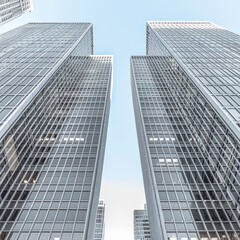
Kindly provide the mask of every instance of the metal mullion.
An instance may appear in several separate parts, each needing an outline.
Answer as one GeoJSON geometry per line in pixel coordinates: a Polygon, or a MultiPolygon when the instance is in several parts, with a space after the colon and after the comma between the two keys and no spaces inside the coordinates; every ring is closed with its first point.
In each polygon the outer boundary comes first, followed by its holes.
{"type": "MultiPolygon", "coordinates": [[[[47,52],[37,52],[38,54],[36,57],[36,51],[35,53],[34,51],[35,54],[33,55],[30,55],[30,57],[26,57],[26,61],[27,59],[31,59],[33,57],[31,56],[35,56],[34,59],[34,61],[39,60],[43,57],[41,56],[47,52]]],[[[12,55],[11,54],[11,59],[15,59],[16,61],[15,54],[18,58],[18,55],[20,54],[16,53],[12,55]]],[[[25,70],[28,66],[31,66],[32,62],[29,62],[27,66],[26,65],[25,69],[21,70],[20,71],[18,74],[25,70]]],[[[19,62],[19,64],[14,66],[14,69],[18,68],[16,67],[21,67],[21,62],[19,62]]],[[[56,49],[56,46],[52,46],[51,50],[52,48],[53,50],[56,49]]],[[[38,64],[42,63],[44,61],[44,57],[41,62],[38,62],[38,64]]],[[[51,65],[49,63],[45,66],[48,67],[46,66],[51,65]]],[[[14,64],[14,62],[11,63],[14,64]]],[[[57,58],[56,56],[55,59],[57,58]]]]}
{"type": "MultiPolygon", "coordinates": [[[[219,191],[221,192],[224,197],[225,197],[225,195],[222,190],[222,187],[219,186],[219,191]]],[[[219,200],[218,200],[220,205],[222,205],[222,200],[219,199],[218,195],[216,195],[219,200]]],[[[213,205],[214,209],[216,210],[214,203],[213,205]]],[[[218,181],[216,181],[216,184],[219,185],[218,181]]],[[[227,204],[228,202],[228,200],[224,200],[226,201],[227,204]]],[[[212,188],[213,189],[214,189],[213,185],[212,188]]],[[[225,208],[223,207],[222,207],[223,209],[225,208]]],[[[217,210],[216,212],[218,213],[217,210]]],[[[235,216],[234,212],[233,213],[235,216]]],[[[226,212],[225,214],[227,215],[226,212]]],[[[207,190],[206,192],[208,192],[207,190]]],[[[221,219],[220,217],[219,219],[221,219]]]]}
{"type": "MultiPolygon", "coordinates": [[[[20,134],[19,136],[21,136],[20,134]]],[[[34,116],[35,116],[35,115],[34,114],[34,116]]],[[[26,146],[26,143],[25,144],[26,146]]],[[[20,166],[20,163],[19,164],[20,166]]]]}
{"type": "MultiPolygon", "coordinates": [[[[86,173],[85,176],[86,178],[86,173]]],[[[79,203],[80,205],[80,200],[79,203]]],[[[83,185],[84,187],[84,184],[83,185]]]]}

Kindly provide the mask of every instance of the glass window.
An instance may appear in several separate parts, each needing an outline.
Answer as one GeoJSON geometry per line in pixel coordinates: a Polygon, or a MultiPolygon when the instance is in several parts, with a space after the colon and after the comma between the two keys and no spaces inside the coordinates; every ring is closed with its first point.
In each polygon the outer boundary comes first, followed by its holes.
{"type": "Polygon", "coordinates": [[[168,193],[170,201],[176,201],[177,200],[175,192],[173,192],[169,191],[168,193]]]}
{"type": "Polygon", "coordinates": [[[74,233],[73,236],[72,240],[77,240],[82,239],[83,235],[82,233],[74,233]]]}
{"type": "Polygon", "coordinates": [[[28,216],[27,221],[33,221],[35,218],[37,214],[37,210],[31,210],[29,215],[28,216]]]}
{"type": "Polygon", "coordinates": [[[175,221],[182,221],[183,220],[181,214],[180,210],[173,210],[173,214],[175,221]]]}
{"type": "Polygon", "coordinates": [[[45,200],[51,200],[53,196],[53,192],[47,192],[46,197],[45,195],[45,200]]]}
{"type": "Polygon", "coordinates": [[[170,210],[163,210],[163,213],[165,221],[173,221],[172,215],[170,210]]]}
{"type": "Polygon", "coordinates": [[[56,210],[49,210],[46,220],[47,221],[53,221],[57,212],[56,210]]]}
{"type": "Polygon", "coordinates": [[[67,215],[67,219],[65,220],[70,221],[74,221],[75,219],[76,214],[76,210],[69,210],[67,215]]]}
{"type": "Polygon", "coordinates": [[[71,239],[71,233],[63,233],[61,239],[62,240],[67,240],[71,239]]]}
{"type": "Polygon", "coordinates": [[[36,221],[43,221],[46,216],[47,212],[47,210],[40,210],[38,215],[36,221]]]}
{"type": "Polygon", "coordinates": [[[57,216],[56,221],[64,221],[66,214],[66,210],[59,210],[57,216]]]}
{"type": "Polygon", "coordinates": [[[64,192],[63,199],[64,200],[70,200],[72,192],[64,192]]]}
{"type": "Polygon", "coordinates": [[[161,201],[165,201],[168,200],[167,195],[168,194],[164,191],[159,191],[159,196],[161,201]]]}
{"type": "Polygon", "coordinates": [[[26,216],[28,212],[28,210],[23,210],[18,220],[21,221],[25,220],[26,216]]]}
{"type": "Polygon", "coordinates": [[[77,217],[77,221],[85,221],[87,210],[78,210],[77,217]]]}
{"type": "Polygon", "coordinates": [[[60,191],[56,192],[54,197],[53,200],[57,200],[56,201],[61,199],[62,193],[63,192],[58,192],[60,191]]]}
{"type": "Polygon", "coordinates": [[[72,200],[79,200],[80,198],[80,193],[82,192],[78,191],[75,191],[74,193],[73,191],[72,200]]]}
{"type": "Polygon", "coordinates": [[[192,221],[192,218],[190,213],[189,210],[182,210],[182,211],[185,221],[192,221]]]}
{"type": "Polygon", "coordinates": [[[163,183],[163,178],[161,173],[159,172],[155,172],[156,182],[159,183],[163,183]]]}

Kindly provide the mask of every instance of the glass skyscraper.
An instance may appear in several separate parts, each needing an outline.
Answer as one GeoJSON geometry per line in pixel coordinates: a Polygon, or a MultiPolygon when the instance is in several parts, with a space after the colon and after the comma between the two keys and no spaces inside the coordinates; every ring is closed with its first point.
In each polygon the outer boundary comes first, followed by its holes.
{"type": "Polygon", "coordinates": [[[37,23],[28,24],[2,35],[0,43],[0,90],[1,94],[0,105],[0,185],[0,240],[78,240],[93,239],[99,195],[107,129],[112,85],[112,56],[93,56],[92,23],[37,23]]]}
{"type": "Polygon", "coordinates": [[[135,56],[131,58],[131,81],[136,122],[144,181],[152,239],[185,240],[235,240],[240,239],[240,73],[239,69],[240,59],[240,37],[223,28],[209,22],[147,22],[147,56],[135,56]]]}
{"type": "Polygon", "coordinates": [[[32,0],[14,0],[16,1],[10,0],[0,0],[0,25],[14,19],[15,18],[20,16],[24,13],[26,12],[33,11],[33,5],[32,0]]]}
{"type": "Polygon", "coordinates": [[[148,215],[147,209],[147,205],[145,203],[144,208],[145,209],[140,209],[134,210],[134,240],[151,240],[151,236],[149,220],[148,215]]]}

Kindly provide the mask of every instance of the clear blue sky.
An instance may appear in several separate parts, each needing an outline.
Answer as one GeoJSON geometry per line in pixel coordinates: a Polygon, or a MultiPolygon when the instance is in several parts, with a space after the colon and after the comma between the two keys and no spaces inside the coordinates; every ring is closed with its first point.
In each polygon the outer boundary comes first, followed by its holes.
{"type": "Polygon", "coordinates": [[[128,240],[133,239],[132,226],[132,212],[133,208],[143,207],[144,199],[140,162],[131,97],[130,84],[129,59],[130,55],[145,55],[145,35],[146,21],[155,20],[206,20],[211,21],[228,29],[236,33],[240,34],[240,0],[123,0],[33,0],[34,4],[34,11],[0,27],[0,33],[28,22],[42,22],[46,21],[53,22],[83,22],[85,21],[94,23],[94,38],[95,54],[107,54],[114,55],[114,84],[105,159],[103,177],[103,185],[102,196],[106,199],[107,205],[106,240],[117,240],[123,239],[128,240]]]}

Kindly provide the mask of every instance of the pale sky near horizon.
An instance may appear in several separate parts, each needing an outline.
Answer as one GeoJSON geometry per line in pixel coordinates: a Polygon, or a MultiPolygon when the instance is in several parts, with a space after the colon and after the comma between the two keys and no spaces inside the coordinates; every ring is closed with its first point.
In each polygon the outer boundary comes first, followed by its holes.
{"type": "Polygon", "coordinates": [[[94,25],[94,53],[103,55],[109,54],[114,56],[114,82],[110,116],[102,182],[101,197],[105,199],[106,203],[106,233],[105,240],[133,240],[133,210],[137,208],[142,208],[145,201],[137,139],[131,96],[130,81],[129,57],[132,55],[145,55],[145,47],[146,21],[163,20],[205,20],[210,21],[222,26],[231,31],[240,34],[240,0],[150,0],[47,0],[33,0],[34,7],[34,11],[26,14],[6,24],[0,26],[0,33],[4,32],[29,22],[92,22],[94,25]]]}

